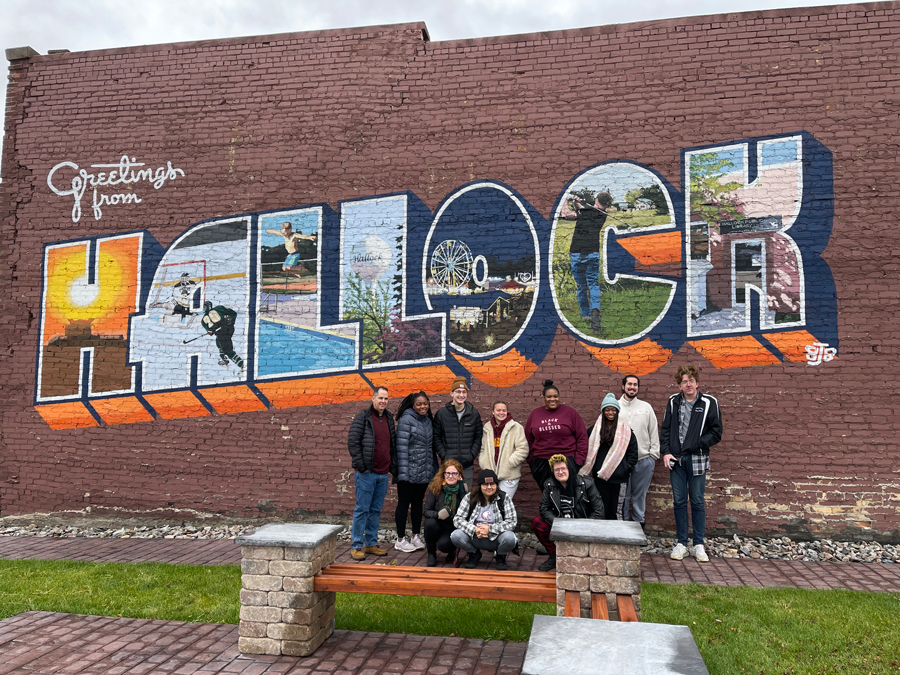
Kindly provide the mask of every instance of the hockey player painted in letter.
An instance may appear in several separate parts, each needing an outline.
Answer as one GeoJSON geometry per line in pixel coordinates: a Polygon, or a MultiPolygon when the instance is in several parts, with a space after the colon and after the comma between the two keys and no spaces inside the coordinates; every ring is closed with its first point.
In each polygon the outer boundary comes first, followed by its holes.
{"type": "Polygon", "coordinates": [[[235,353],[232,338],[234,333],[237,314],[234,310],[220,305],[215,307],[208,300],[204,305],[204,315],[201,323],[209,335],[216,335],[216,345],[219,350],[220,356],[219,364],[226,366],[231,359],[242,371],[245,362],[235,353]]]}
{"type": "Polygon", "coordinates": [[[186,272],[181,274],[179,281],[173,286],[172,297],[174,304],[172,314],[181,317],[181,321],[184,322],[185,318],[192,316],[191,307],[192,300],[194,293],[198,286],[196,282],[186,272]]]}

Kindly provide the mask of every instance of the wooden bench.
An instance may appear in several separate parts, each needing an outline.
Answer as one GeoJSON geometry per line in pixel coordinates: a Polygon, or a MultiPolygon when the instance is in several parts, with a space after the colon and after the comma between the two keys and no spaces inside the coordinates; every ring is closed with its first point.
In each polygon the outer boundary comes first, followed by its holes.
{"type": "Polygon", "coordinates": [[[404,566],[348,564],[332,564],[314,577],[314,591],[323,591],[438,597],[456,597],[463,598],[555,603],[557,599],[556,574],[549,572],[524,572],[450,568],[435,568],[404,566]]]}
{"type": "MultiPolygon", "coordinates": [[[[332,564],[314,578],[314,590],[340,592],[439,597],[447,597],[555,603],[557,598],[556,574],[548,572],[519,572],[452,568],[448,569],[407,566],[340,564],[332,564]]],[[[616,595],[619,620],[629,622],[638,620],[631,595],[616,595]]],[[[609,620],[605,594],[595,592],[592,596],[592,618],[609,620]]],[[[565,597],[565,616],[580,617],[580,593],[568,591],[565,597]]]]}
{"type": "Polygon", "coordinates": [[[375,564],[335,564],[337,536],[342,526],[317,524],[268,524],[235,540],[242,548],[242,585],[238,647],[243,654],[309,656],[335,629],[335,592],[344,592],[557,603],[557,615],[636,622],[640,620],[640,546],[647,542],[637,523],[556,519],[550,534],[557,543],[557,573],[416,567],[375,564]]]}

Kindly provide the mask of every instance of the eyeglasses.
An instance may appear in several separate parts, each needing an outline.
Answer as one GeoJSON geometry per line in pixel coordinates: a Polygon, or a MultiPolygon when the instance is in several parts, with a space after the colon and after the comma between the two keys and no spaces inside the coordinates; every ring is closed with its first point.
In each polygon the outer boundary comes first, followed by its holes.
{"type": "Polygon", "coordinates": [[[445,471],[444,476],[449,477],[457,477],[461,474],[458,472],[446,472],[445,471]]]}
{"type": "Polygon", "coordinates": [[[482,485],[482,489],[491,488],[495,488],[498,486],[494,483],[485,483],[482,485]]]}
{"type": "Polygon", "coordinates": [[[554,468],[553,471],[554,474],[561,474],[569,471],[567,467],[561,467],[559,468],[554,468]]]}

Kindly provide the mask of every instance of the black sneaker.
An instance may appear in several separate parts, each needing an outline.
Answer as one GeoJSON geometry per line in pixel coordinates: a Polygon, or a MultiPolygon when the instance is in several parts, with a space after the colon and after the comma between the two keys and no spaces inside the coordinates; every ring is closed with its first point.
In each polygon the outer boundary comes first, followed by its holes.
{"type": "Polygon", "coordinates": [[[429,552],[427,555],[427,560],[426,567],[437,567],[437,559],[434,553],[429,552]]]}
{"type": "Polygon", "coordinates": [[[503,555],[495,554],[496,569],[499,570],[504,571],[509,569],[507,563],[507,556],[503,555]]]}
{"type": "Polygon", "coordinates": [[[458,553],[458,549],[454,548],[451,552],[447,554],[445,561],[448,564],[452,563],[456,566],[457,557],[458,553]]]}
{"type": "Polygon", "coordinates": [[[601,320],[600,311],[597,309],[592,309],[590,317],[590,326],[591,332],[600,334],[601,330],[601,320]]]}
{"type": "Polygon", "coordinates": [[[556,552],[549,554],[548,559],[538,566],[538,570],[544,572],[548,572],[556,567],[556,552]]]}
{"type": "Polygon", "coordinates": [[[475,553],[469,553],[465,562],[464,567],[468,569],[474,569],[478,564],[482,558],[482,554],[481,550],[476,550],[475,553]]]}

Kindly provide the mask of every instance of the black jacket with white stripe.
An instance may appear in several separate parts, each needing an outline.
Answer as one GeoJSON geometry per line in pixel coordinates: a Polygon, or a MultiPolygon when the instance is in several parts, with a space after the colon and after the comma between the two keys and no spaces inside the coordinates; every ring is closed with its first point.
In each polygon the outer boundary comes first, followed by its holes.
{"type": "Polygon", "coordinates": [[[684,395],[680,392],[669,398],[660,432],[660,451],[661,455],[670,454],[680,459],[683,455],[708,455],[710,448],[721,440],[723,427],[717,399],[712,396],[698,392],[697,396],[691,405],[693,406],[684,444],[679,441],[679,423],[681,406],[685,404],[684,395]]]}

